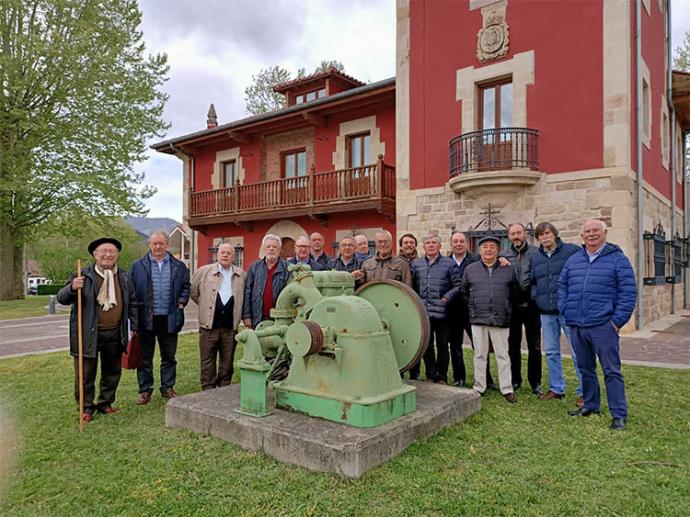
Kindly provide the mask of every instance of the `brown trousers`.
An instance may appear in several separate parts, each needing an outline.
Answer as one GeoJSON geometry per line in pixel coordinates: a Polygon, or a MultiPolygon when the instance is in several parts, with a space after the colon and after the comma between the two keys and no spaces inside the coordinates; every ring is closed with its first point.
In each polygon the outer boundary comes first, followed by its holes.
{"type": "Polygon", "coordinates": [[[200,327],[199,332],[200,364],[200,377],[202,390],[206,390],[229,385],[231,381],[234,371],[233,367],[235,350],[235,331],[230,328],[204,329],[200,327]]]}

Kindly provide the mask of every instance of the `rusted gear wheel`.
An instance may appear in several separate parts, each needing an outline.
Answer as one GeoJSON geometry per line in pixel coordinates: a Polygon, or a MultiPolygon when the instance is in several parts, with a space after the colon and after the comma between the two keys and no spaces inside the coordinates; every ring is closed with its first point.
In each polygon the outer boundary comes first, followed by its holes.
{"type": "Polygon", "coordinates": [[[393,280],[379,280],[370,282],[359,288],[355,294],[369,301],[377,311],[382,320],[387,322],[398,366],[401,373],[408,370],[421,359],[426,349],[430,333],[430,323],[420,297],[406,284],[393,280]]]}

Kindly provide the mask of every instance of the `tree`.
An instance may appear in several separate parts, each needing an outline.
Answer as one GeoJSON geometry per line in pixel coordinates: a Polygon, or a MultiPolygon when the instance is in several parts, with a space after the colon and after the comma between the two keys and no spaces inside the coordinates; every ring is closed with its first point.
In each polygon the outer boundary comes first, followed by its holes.
{"type": "Polygon", "coordinates": [[[93,258],[89,254],[87,249],[89,242],[105,235],[116,238],[122,243],[123,247],[118,259],[118,266],[128,270],[133,261],[141,257],[148,249],[145,239],[121,218],[107,218],[100,220],[90,220],[82,222],[80,231],[76,234],[69,231],[70,226],[76,221],[63,221],[67,230],[64,234],[52,229],[39,231],[38,237],[30,247],[30,256],[36,260],[43,275],[55,284],[64,284],[75,269],[77,259],[81,259],[84,267],[93,262],[93,258]]]}
{"type": "Polygon", "coordinates": [[[315,69],[314,73],[324,72],[330,69],[334,69],[340,72],[344,72],[345,68],[343,64],[339,61],[335,60],[322,60],[320,64],[315,69]]]}
{"type": "MultiPolygon", "coordinates": [[[[686,31],[684,41],[682,45],[676,48],[674,59],[674,69],[683,71],[690,72],[690,31],[686,31]]],[[[685,162],[690,167],[690,146],[686,146],[686,151],[685,162]]],[[[686,177],[690,177],[690,171],[686,168],[685,172],[686,177]]]]}
{"type": "MultiPolygon", "coordinates": [[[[252,84],[245,89],[245,104],[247,113],[253,115],[279,110],[285,107],[285,99],[283,95],[273,91],[273,87],[280,83],[289,81],[293,79],[292,74],[287,70],[278,66],[275,66],[260,70],[258,74],[252,75],[252,84]]],[[[313,73],[323,72],[332,68],[344,73],[344,65],[340,62],[336,60],[322,60],[313,73]]],[[[296,78],[300,78],[305,76],[305,70],[302,68],[297,71],[296,78]]]]}
{"type": "Polygon", "coordinates": [[[162,133],[166,126],[162,119],[162,112],[167,96],[158,90],[165,80],[168,68],[166,55],[147,56],[140,30],[141,14],[134,0],[0,0],[0,299],[23,297],[23,248],[27,240],[40,224],[76,210],[92,218],[143,212],[142,200],[155,191],[143,185],[143,176],[132,171],[133,164],[144,160],[147,140],[162,133]]]}

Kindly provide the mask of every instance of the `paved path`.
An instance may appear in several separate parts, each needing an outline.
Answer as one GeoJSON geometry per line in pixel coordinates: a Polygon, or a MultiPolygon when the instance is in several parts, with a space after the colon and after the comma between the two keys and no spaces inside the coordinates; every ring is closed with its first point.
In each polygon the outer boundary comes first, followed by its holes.
{"type": "MultiPolygon", "coordinates": [[[[24,355],[67,350],[69,346],[69,316],[63,315],[48,316],[16,319],[0,321],[0,359],[24,355]]],[[[196,304],[190,303],[185,310],[185,325],[182,332],[191,332],[198,330],[197,311],[196,304]]]]}

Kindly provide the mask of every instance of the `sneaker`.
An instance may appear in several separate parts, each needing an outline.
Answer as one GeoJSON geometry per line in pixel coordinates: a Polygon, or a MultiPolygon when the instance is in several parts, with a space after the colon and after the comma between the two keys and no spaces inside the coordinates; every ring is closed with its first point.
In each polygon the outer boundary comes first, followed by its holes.
{"type": "Polygon", "coordinates": [[[540,385],[538,385],[532,388],[532,393],[538,396],[540,396],[544,394],[543,390],[540,385]]]}
{"type": "Polygon", "coordinates": [[[465,382],[462,380],[458,380],[453,383],[453,386],[461,388],[465,386],[465,382]]]}

